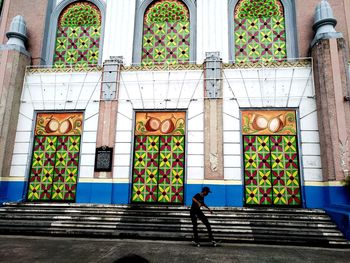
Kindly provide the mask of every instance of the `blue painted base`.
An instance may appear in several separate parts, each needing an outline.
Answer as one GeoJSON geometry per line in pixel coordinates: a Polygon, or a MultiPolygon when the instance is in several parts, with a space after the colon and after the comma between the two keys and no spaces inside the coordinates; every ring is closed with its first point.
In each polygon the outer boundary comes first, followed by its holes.
{"type": "MultiPolygon", "coordinates": [[[[89,203],[112,204],[129,204],[131,199],[130,184],[120,183],[113,184],[97,183],[79,183],[77,187],[77,196],[76,203],[89,203]]],[[[192,197],[197,193],[201,191],[202,187],[209,186],[212,192],[206,198],[207,205],[212,206],[222,206],[243,207],[243,190],[242,186],[232,185],[198,185],[191,184],[185,186],[185,205],[192,205],[192,197]]]]}
{"type": "Polygon", "coordinates": [[[108,183],[78,183],[77,190],[76,203],[86,203],[109,204],[128,204],[130,199],[129,196],[130,187],[128,186],[131,184],[119,183],[112,184],[108,183]]]}
{"type": "Polygon", "coordinates": [[[205,199],[205,201],[208,206],[227,207],[243,207],[243,189],[242,185],[207,185],[209,184],[202,185],[194,184],[190,184],[185,186],[186,191],[185,194],[185,205],[192,205],[192,197],[197,193],[201,192],[202,187],[206,186],[210,187],[211,193],[205,199]]]}
{"type": "Polygon", "coordinates": [[[321,186],[304,186],[304,198],[305,208],[323,208],[328,207],[334,205],[350,205],[350,194],[344,187],[340,186],[329,186],[325,187],[321,186]]]}
{"type": "Polygon", "coordinates": [[[337,225],[347,239],[350,240],[350,205],[334,205],[336,206],[326,207],[325,209],[327,213],[337,225]]]}
{"type": "Polygon", "coordinates": [[[23,196],[26,191],[26,183],[24,182],[16,182],[0,181],[0,203],[9,201],[14,202],[20,202],[22,201],[24,197],[23,196]]]}
{"type": "MultiPolygon", "coordinates": [[[[129,183],[78,183],[77,190],[76,203],[83,203],[112,204],[129,204],[131,197],[131,188],[129,183]]],[[[226,207],[244,207],[244,189],[242,185],[233,185],[187,184],[185,188],[184,204],[189,206],[192,202],[192,197],[197,193],[201,191],[202,187],[209,186],[212,192],[206,198],[206,202],[209,206],[226,207]]],[[[336,205],[350,205],[350,193],[344,188],[340,186],[323,187],[321,186],[307,186],[303,188],[303,207],[308,208],[321,208],[330,207],[336,205]]],[[[21,201],[26,193],[26,182],[0,182],[0,201],[21,201]]]]}

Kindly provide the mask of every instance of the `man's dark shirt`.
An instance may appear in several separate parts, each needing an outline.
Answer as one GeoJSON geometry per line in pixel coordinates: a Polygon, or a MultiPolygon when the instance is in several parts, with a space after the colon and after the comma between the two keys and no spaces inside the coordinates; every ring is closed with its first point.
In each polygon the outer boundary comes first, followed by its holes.
{"type": "MultiPolygon", "coordinates": [[[[197,200],[197,201],[203,205],[204,205],[204,196],[200,195],[200,193],[197,193],[193,198],[197,200]]],[[[200,207],[198,205],[195,201],[192,201],[191,211],[195,212],[200,211],[200,207]]]]}

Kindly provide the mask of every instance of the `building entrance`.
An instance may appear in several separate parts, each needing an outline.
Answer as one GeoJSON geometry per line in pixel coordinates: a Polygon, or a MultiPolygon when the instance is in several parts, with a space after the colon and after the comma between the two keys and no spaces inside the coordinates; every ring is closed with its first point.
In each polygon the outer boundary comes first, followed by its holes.
{"type": "Polygon", "coordinates": [[[136,120],[134,150],[132,184],[132,203],[151,203],[174,204],[183,204],[184,192],[185,168],[185,112],[151,112],[149,113],[136,113],[136,120]]]}
{"type": "Polygon", "coordinates": [[[49,113],[45,114],[39,113],[37,116],[31,167],[28,186],[27,201],[65,201],[70,202],[75,201],[80,149],[83,113],[49,113]]]}
{"type": "Polygon", "coordinates": [[[245,205],[272,206],[301,206],[300,175],[298,155],[298,146],[296,132],[296,117],[294,111],[242,111],[243,149],[245,197],[245,205]]]}

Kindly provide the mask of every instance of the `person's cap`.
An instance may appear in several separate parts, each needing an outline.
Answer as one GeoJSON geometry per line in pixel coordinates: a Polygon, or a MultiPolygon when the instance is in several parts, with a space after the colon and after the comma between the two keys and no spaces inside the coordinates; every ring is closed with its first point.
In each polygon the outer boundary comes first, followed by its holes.
{"type": "Polygon", "coordinates": [[[211,192],[209,187],[203,187],[202,190],[202,192],[204,192],[213,193],[211,192]]]}

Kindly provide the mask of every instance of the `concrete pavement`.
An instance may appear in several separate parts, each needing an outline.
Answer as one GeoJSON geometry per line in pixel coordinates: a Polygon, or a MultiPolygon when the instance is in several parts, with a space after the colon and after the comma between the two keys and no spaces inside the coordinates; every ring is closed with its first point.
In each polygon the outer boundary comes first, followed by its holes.
{"type": "Polygon", "coordinates": [[[329,262],[335,263],[342,262],[350,263],[350,249],[336,249],[290,246],[263,245],[241,244],[228,244],[224,243],[219,247],[194,247],[188,242],[160,241],[145,241],[110,239],[68,238],[58,237],[39,237],[17,236],[10,236],[0,235],[0,262],[12,263],[33,262],[68,263],[73,262],[85,263],[100,262],[112,263],[124,256],[132,254],[136,254],[146,259],[152,263],[160,263],[215,262],[267,262],[271,263],[276,262],[291,262],[295,263],[300,262],[318,262],[316,263],[329,262]]]}

